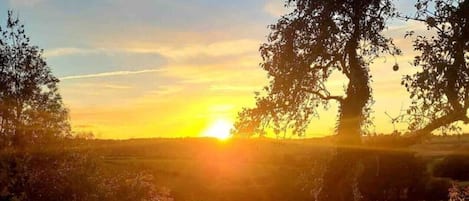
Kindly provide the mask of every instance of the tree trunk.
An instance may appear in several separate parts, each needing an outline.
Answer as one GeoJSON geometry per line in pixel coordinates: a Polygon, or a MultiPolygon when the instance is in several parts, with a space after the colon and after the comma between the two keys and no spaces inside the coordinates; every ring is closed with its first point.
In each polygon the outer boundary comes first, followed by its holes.
{"type": "Polygon", "coordinates": [[[359,70],[362,74],[359,79],[367,78],[366,79],[355,82],[351,79],[347,91],[347,98],[342,102],[337,133],[338,140],[337,143],[337,150],[327,167],[326,171],[323,178],[323,185],[319,196],[319,200],[324,201],[349,201],[354,199],[354,183],[357,164],[360,159],[359,149],[358,149],[361,144],[361,127],[363,120],[363,109],[365,108],[370,96],[370,90],[368,84],[368,76],[365,70],[359,70]]]}
{"type": "Polygon", "coordinates": [[[23,107],[21,102],[17,100],[16,103],[14,125],[14,129],[13,140],[12,142],[15,147],[19,147],[23,146],[24,137],[23,128],[23,123],[21,119],[23,107]]]}
{"type": "Polygon", "coordinates": [[[358,162],[361,158],[357,148],[361,145],[361,128],[364,118],[363,112],[371,96],[371,90],[369,86],[369,77],[367,67],[362,65],[361,59],[357,56],[357,50],[360,39],[360,26],[359,19],[360,13],[359,8],[355,10],[355,16],[358,16],[353,19],[354,28],[354,32],[351,39],[346,46],[346,50],[348,57],[348,72],[346,73],[349,80],[346,92],[346,98],[341,102],[340,109],[340,114],[338,122],[337,133],[338,140],[336,153],[333,157],[328,165],[323,177],[323,183],[322,188],[319,194],[318,200],[323,201],[349,201],[354,200],[354,189],[358,162]]]}

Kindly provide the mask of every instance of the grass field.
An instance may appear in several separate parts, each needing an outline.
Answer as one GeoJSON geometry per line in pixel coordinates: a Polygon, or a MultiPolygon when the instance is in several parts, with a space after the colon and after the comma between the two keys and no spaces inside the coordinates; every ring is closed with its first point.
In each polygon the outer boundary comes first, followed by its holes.
{"type": "MultiPolygon", "coordinates": [[[[103,165],[107,168],[125,171],[143,170],[152,174],[159,185],[169,188],[175,200],[200,201],[263,200],[267,201],[280,200],[311,200],[311,187],[314,183],[314,171],[326,161],[332,150],[329,141],[325,139],[297,140],[281,140],[259,139],[246,140],[240,139],[224,141],[206,138],[190,138],[186,139],[145,139],[116,141],[118,140],[94,140],[75,146],[81,149],[85,147],[96,153],[104,159],[103,165]]],[[[469,136],[465,136],[459,139],[455,137],[438,137],[419,145],[411,147],[409,151],[414,152],[427,162],[427,166],[431,170],[433,166],[447,156],[456,153],[469,153],[469,136]]]]}

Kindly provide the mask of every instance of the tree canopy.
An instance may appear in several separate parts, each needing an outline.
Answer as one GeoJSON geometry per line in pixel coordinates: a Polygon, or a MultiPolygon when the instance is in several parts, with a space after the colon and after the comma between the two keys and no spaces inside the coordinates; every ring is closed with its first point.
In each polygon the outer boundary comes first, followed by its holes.
{"type": "MultiPolygon", "coordinates": [[[[467,63],[469,59],[469,1],[465,0],[418,0],[416,6],[417,12],[415,17],[408,17],[408,19],[420,21],[425,23],[428,30],[432,30],[437,33],[431,36],[419,35],[414,39],[414,47],[420,54],[416,56],[413,65],[417,67],[421,70],[414,74],[404,77],[402,83],[409,91],[412,104],[408,111],[410,115],[410,125],[409,129],[417,136],[424,136],[441,127],[445,128],[454,129],[459,128],[453,123],[458,122],[469,123],[469,118],[466,111],[469,107],[469,67],[467,63]]],[[[414,32],[409,32],[410,36],[414,32]]]]}
{"type": "Polygon", "coordinates": [[[7,22],[5,27],[0,27],[0,128],[1,142],[5,145],[21,145],[27,143],[37,143],[42,142],[69,134],[70,128],[68,120],[68,110],[65,108],[58,90],[57,84],[59,81],[52,73],[50,68],[47,64],[42,55],[42,50],[38,47],[30,44],[30,40],[25,33],[24,26],[20,24],[18,18],[13,16],[13,13],[9,10],[7,22]]]}
{"type": "Polygon", "coordinates": [[[371,103],[371,95],[369,65],[374,59],[383,53],[400,54],[390,38],[383,36],[381,32],[386,28],[386,20],[396,15],[391,0],[369,0],[365,1],[351,0],[290,0],[285,3],[294,11],[281,17],[276,24],[270,26],[271,31],[266,43],[261,45],[260,50],[263,61],[260,66],[267,72],[270,82],[264,89],[263,93],[256,92],[256,106],[252,108],[247,108],[240,112],[238,121],[235,125],[235,133],[242,134],[264,133],[265,129],[271,127],[277,135],[289,129],[295,134],[303,135],[312,118],[319,116],[317,110],[321,105],[327,108],[329,101],[338,101],[340,113],[337,128],[339,134],[351,133],[357,137],[361,132],[361,127],[364,123],[371,103]],[[326,86],[333,72],[340,72],[349,80],[345,89],[345,96],[332,94],[326,86]]]}

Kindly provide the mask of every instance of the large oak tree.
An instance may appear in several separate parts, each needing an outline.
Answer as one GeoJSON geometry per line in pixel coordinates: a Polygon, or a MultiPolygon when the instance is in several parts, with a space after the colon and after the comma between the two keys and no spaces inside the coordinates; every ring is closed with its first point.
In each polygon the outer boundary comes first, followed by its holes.
{"type": "Polygon", "coordinates": [[[286,3],[293,11],[279,19],[277,23],[270,26],[271,32],[266,43],[261,46],[260,50],[263,61],[260,66],[267,72],[270,82],[265,88],[264,95],[257,93],[256,100],[256,107],[245,109],[239,114],[239,120],[235,125],[235,133],[241,134],[265,133],[267,128],[273,128],[276,134],[289,130],[296,134],[303,134],[313,117],[318,115],[318,107],[326,105],[331,101],[339,102],[339,112],[337,124],[337,133],[339,141],[339,148],[324,177],[323,189],[319,196],[319,200],[349,200],[353,197],[352,178],[357,159],[357,154],[343,148],[357,145],[361,143],[360,138],[372,97],[370,69],[370,63],[382,53],[399,54],[400,52],[393,44],[391,39],[382,35],[382,31],[386,28],[386,20],[396,15],[391,0],[288,0],[286,3]],[[348,82],[345,88],[344,96],[332,94],[326,86],[333,72],[340,72],[346,77],[348,82]]]}

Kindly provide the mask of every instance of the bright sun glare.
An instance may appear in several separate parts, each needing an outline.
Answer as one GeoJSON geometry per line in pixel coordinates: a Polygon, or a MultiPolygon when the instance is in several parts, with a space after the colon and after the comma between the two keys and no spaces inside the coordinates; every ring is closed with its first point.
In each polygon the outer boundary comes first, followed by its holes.
{"type": "Polygon", "coordinates": [[[222,140],[228,139],[231,135],[230,136],[230,131],[233,127],[232,123],[226,120],[218,120],[214,122],[213,122],[210,127],[206,130],[205,130],[203,134],[208,137],[213,137],[222,140]]]}

